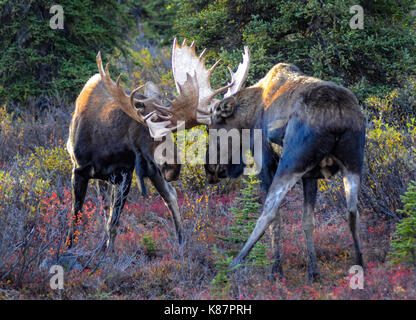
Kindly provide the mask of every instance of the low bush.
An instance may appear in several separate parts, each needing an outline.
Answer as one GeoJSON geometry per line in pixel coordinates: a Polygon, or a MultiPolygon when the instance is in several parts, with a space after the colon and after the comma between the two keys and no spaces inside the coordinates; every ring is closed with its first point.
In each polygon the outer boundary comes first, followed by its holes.
{"type": "Polygon", "coordinates": [[[402,220],[397,224],[395,234],[394,233],[395,238],[392,242],[392,246],[393,250],[392,255],[394,258],[392,263],[406,262],[413,265],[416,265],[416,182],[412,180],[406,193],[401,198],[404,204],[403,210],[398,211],[404,215],[402,220]]]}

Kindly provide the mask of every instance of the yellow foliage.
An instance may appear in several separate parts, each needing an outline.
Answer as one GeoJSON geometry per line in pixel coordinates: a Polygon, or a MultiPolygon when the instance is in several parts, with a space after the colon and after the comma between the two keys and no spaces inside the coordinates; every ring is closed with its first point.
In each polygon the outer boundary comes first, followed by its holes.
{"type": "Polygon", "coordinates": [[[34,152],[29,155],[25,161],[25,165],[33,170],[34,173],[43,177],[50,178],[60,175],[67,176],[70,174],[71,168],[71,162],[68,154],[61,141],[59,145],[53,148],[36,147],[34,152]]]}
{"type": "Polygon", "coordinates": [[[394,105],[397,101],[399,95],[398,90],[399,89],[396,89],[391,92],[386,97],[382,99],[378,97],[370,97],[366,99],[366,103],[371,106],[373,107],[380,112],[380,114],[391,112],[392,109],[394,105]]]}
{"type": "Polygon", "coordinates": [[[407,150],[404,144],[405,140],[405,133],[400,131],[397,126],[386,124],[388,123],[383,123],[381,116],[379,119],[374,119],[373,122],[374,127],[367,132],[367,152],[373,155],[372,163],[369,165],[384,165],[395,160],[399,157],[404,157],[407,150]]]}
{"type": "Polygon", "coordinates": [[[169,93],[174,89],[174,83],[171,68],[164,61],[169,61],[170,55],[170,50],[166,49],[161,49],[160,53],[156,55],[152,55],[148,48],[145,47],[135,51],[131,51],[131,55],[135,66],[132,75],[134,86],[142,85],[147,81],[151,81],[158,85],[161,90],[162,95],[169,93]]]}

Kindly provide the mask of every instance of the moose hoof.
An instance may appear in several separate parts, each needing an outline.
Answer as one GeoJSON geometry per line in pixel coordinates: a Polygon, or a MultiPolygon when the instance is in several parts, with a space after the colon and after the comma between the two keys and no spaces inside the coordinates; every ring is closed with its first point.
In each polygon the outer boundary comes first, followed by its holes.
{"type": "Polygon", "coordinates": [[[269,281],[272,281],[273,282],[277,280],[277,279],[282,280],[284,276],[283,273],[282,271],[282,273],[278,272],[271,272],[268,277],[269,281]]]}
{"type": "Polygon", "coordinates": [[[320,270],[314,270],[308,269],[307,276],[308,274],[308,282],[311,283],[320,281],[322,277],[320,272],[318,271],[320,270]]]}
{"type": "Polygon", "coordinates": [[[280,263],[274,262],[276,263],[273,263],[270,271],[269,280],[274,281],[278,278],[277,277],[281,280],[281,278],[282,280],[284,275],[283,270],[281,263],[280,263]]]}
{"type": "Polygon", "coordinates": [[[234,259],[232,263],[229,268],[229,269],[233,269],[242,263],[242,260],[237,258],[235,259],[234,259]]]}

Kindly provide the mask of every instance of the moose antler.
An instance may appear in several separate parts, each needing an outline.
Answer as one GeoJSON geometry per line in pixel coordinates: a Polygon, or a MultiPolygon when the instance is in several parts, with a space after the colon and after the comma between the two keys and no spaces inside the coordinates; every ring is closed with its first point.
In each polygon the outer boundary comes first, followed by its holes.
{"type": "Polygon", "coordinates": [[[244,50],[243,59],[242,63],[240,63],[236,72],[234,74],[230,67],[228,67],[229,71],[231,75],[231,80],[232,86],[228,88],[228,92],[224,95],[224,99],[232,95],[240,90],[247,77],[249,68],[250,56],[249,48],[246,46],[244,46],[244,50]]]}
{"type": "Polygon", "coordinates": [[[215,90],[210,87],[210,77],[221,60],[216,61],[210,69],[206,69],[204,56],[206,49],[198,56],[196,54],[194,41],[189,47],[185,39],[181,47],[177,42],[176,37],[173,42],[172,55],[172,69],[176,87],[179,94],[173,100],[169,100],[169,105],[163,106],[153,99],[141,100],[141,102],[151,104],[153,111],[144,116],[140,112],[134,105],[134,95],[141,87],[135,88],[129,97],[119,83],[121,74],[115,84],[110,77],[107,63],[105,72],[102,66],[101,56],[100,51],[97,56],[97,64],[102,79],[107,89],[124,112],[132,118],[139,122],[148,126],[150,133],[153,138],[160,138],[183,127],[183,128],[188,129],[200,124],[204,124],[209,125],[211,121],[211,113],[217,101],[215,96],[228,90],[227,95],[231,95],[240,89],[247,75],[249,64],[249,52],[247,47],[245,47],[245,54],[243,54],[243,61],[239,66],[235,74],[230,69],[231,77],[231,82],[225,86],[215,90]]]}
{"type": "Polygon", "coordinates": [[[206,69],[204,56],[206,49],[203,50],[199,57],[196,55],[195,48],[195,42],[192,42],[190,46],[188,46],[185,39],[181,47],[177,42],[176,37],[173,42],[172,55],[172,66],[176,87],[178,88],[180,83],[182,83],[186,78],[186,74],[196,74],[199,90],[198,107],[194,111],[193,115],[199,124],[210,124],[210,115],[212,111],[212,107],[210,104],[215,97],[215,96],[224,92],[234,84],[233,81],[229,84],[216,90],[211,89],[210,78],[215,69],[219,64],[221,60],[216,61],[210,69],[206,69]]]}
{"type": "Polygon", "coordinates": [[[132,118],[140,123],[146,125],[146,119],[152,116],[153,114],[152,112],[144,117],[139,110],[135,108],[134,103],[134,94],[144,86],[139,86],[131,92],[129,96],[125,93],[125,91],[120,85],[121,73],[117,79],[115,84],[110,76],[108,68],[108,64],[106,64],[105,72],[102,65],[101,54],[102,53],[98,52],[96,60],[97,60],[97,64],[101,78],[103,81],[106,88],[118,104],[123,111],[132,118]]]}
{"type": "Polygon", "coordinates": [[[179,96],[175,97],[174,100],[170,100],[170,107],[166,106],[162,106],[154,103],[157,112],[151,116],[146,120],[151,136],[155,138],[160,138],[173,131],[177,130],[182,124],[178,121],[184,121],[186,130],[187,129],[197,125],[195,118],[190,111],[198,106],[198,83],[195,75],[192,76],[188,74],[184,84],[178,84],[178,88],[179,96]],[[164,120],[160,122],[159,119],[164,120]]]}
{"type": "MultiPolygon", "coordinates": [[[[146,121],[153,137],[161,137],[172,131],[176,130],[180,127],[179,121],[185,121],[185,130],[200,124],[209,125],[211,120],[211,114],[216,101],[215,96],[224,92],[234,87],[233,91],[238,91],[247,74],[247,70],[241,72],[241,68],[236,72],[236,76],[232,73],[232,78],[229,84],[216,90],[212,89],[210,83],[210,77],[221,60],[216,61],[210,69],[206,69],[204,56],[206,49],[197,57],[195,50],[195,44],[193,41],[189,47],[185,39],[182,45],[178,45],[176,37],[173,42],[172,53],[172,69],[176,87],[179,94],[173,101],[170,101],[170,106],[165,106],[155,105],[157,112],[146,121]]],[[[243,65],[248,69],[248,54],[246,54],[243,65]]]]}

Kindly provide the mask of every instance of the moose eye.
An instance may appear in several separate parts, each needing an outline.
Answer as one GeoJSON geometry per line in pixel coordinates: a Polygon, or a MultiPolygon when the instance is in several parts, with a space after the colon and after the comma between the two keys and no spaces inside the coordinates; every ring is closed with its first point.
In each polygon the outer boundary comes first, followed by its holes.
{"type": "Polygon", "coordinates": [[[216,124],[224,124],[225,122],[225,118],[221,116],[221,111],[217,108],[216,108],[213,113],[212,120],[213,123],[216,124]]]}
{"type": "Polygon", "coordinates": [[[142,113],[145,109],[145,107],[144,103],[137,101],[135,101],[134,104],[135,108],[140,110],[142,113]]]}

